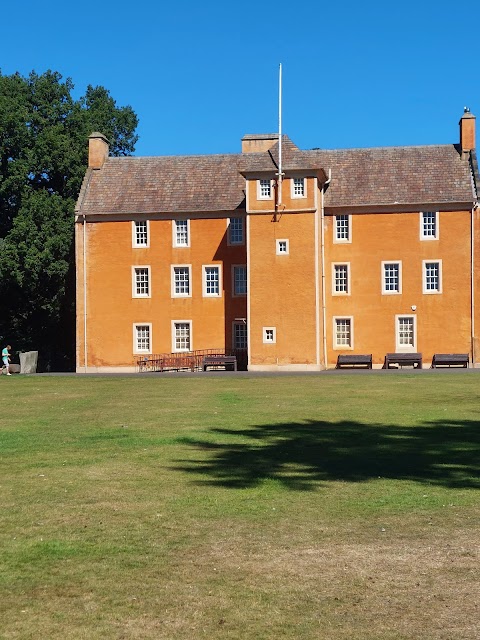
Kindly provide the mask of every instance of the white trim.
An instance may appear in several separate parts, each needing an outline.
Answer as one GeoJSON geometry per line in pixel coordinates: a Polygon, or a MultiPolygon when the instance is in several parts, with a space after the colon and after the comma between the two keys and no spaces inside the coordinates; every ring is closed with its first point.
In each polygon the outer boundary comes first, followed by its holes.
{"type": "Polygon", "coordinates": [[[430,241],[439,239],[439,211],[424,210],[419,213],[419,236],[421,241],[430,241]],[[431,214],[435,214],[435,235],[424,235],[424,226],[423,222],[424,222],[423,218],[426,213],[431,214]]]}
{"type": "Polygon", "coordinates": [[[144,322],[137,322],[133,324],[133,355],[150,354],[153,352],[152,345],[152,323],[144,322]],[[143,327],[148,327],[149,331],[149,350],[138,349],[138,340],[137,327],[143,327]]]}
{"type": "Polygon", "coordinates": [[[245,217],[241,216],[233,216],[228,218],[227,219],[227,246],[245,246],[245,217]],[[232,241],[231,236],[231,231],[230,226],[232,220],[240,220],[242,223],[242,241],[238,242],[232,241]]]}
{"type": "Polygon", "coordinates": [[[287,239],[277,239],[276,242],[276,255],[282,256],[287,255],[289,255],[289,240],[287,239]],[[280,243],[285,243],[286,249],[285,251],[280,251],[280,243]]]}
{"type": "Polygon", "coordinates": [[[132,220],[132,248],[149,248],[150,244],[150,227],[149,220],[132,220]],[[137,244],[137,238],[136,227],[138,223],[146,224],[147,243],[143,244],[137,244]]]}
{"type": "Polygon", "coordinates": [[[192,271],[191,264],[172,264],[171,267],[171,298],[185,298],[192,297],[192,271]],[[175,269],[188,269],[188,293],[177,293],[175,289],[176,282],[175,279],[175,269]]]}
{"type": "Polygon", "coordinates": [[[242,297],[248,294],[249,289],[248,274],[249,273],[246,264],[231,264],[231,273],[232,293],[232,297],[242,297]],[[235,268],[244,268],[246,273],[246,293],[236,293],[235,288],[235,268]]]}
{"type": "Polygon", "coordinates": [[[191,319],[185,320],[179,319],[171,321],[171,341],[172,353],[187,353],[193,350],[193,331],[192,326],[193,324],[191,319]],[[176,349],[176,333],[175,326],[178,324],[189,324],[189,349],[176,349]]]}
{"type": "Polygon", "coordinates": [[[207,264],[202,266],[202,293],[203,297],[222,298],[222,292],[223,288],[222,283],[222,268],[221,264],[207,264]],[[214,268],[218,270],[218,293],[207,293],[206,268],[214,268]]]}
{"type": "Polygon", "coordinates": [[[402,293],[402,260],[387,260],[381,262],[381,287],[382,295],[398,295],[402,293]],[[398,265],[398,290],[386,290],[385,273],[385,265],[398,265]]]}
{"type": "Polygon", "coordinates": [[[270,179],[263,178],[259,178],[258,180],[257,178],[257,200],[272,200],[274,191],[273,185],[273,181],[270,179]],[[269,182],[270,184],[270,195],[266,196],[261,194],[261,183],[264,182],[269,182]]]}
{"type": "MultiPolygon", "coordinates": [[[[251,263],[250,248],[251,229],[250,228],[250,216],[246,216],[246,251],[247,273],[247,295],[246,299],[247,319],[247,355],[248,369],[250,369],[251,357],[251,342],[250,338],[251,334],[251,304],[250,267],[251,263]]],[[[233,295],[233,288],[232,293],[233,295]]]]}
{"type": "Polygon", "coordinates": [[[190,247],[191,240],[190,227],[190,218],[180,217],[178,218],[172,219],[172,246],[175,248],[186,248],[190,247]],[[179,244],[177,241],[177,222],[187,222],[187,242],[184,244],[179,244]]]}
{"type": "Polygon", "coordinates": [[[333,316],[332,320],[333,324],[333,337],[332,335],[333,350],[353,350],[354,346],[354,320],[353,316],[341,315],[343,316],[333,316]],[[350,323],[350,343],[349,345],[337,343],[337,320],[348,320],[350,323]]]}
{"type": "Polygon", "coordinates": [[[291,178],[290,179],[291,195],[291,199],[303,199],[307,198],[307,181],[305,177],[297,176],[295,176],[291,178]],[[303,182],[303,194],[301,195],[293,193],[295,192],[295,180],[302,180],[303,182]]]}
{"type": "Polygon", "coordinates": [[[332,264],[332,296],[351,296],[351,285],[350,262],[336,262],[332,264]],[[346,267],[347,271],[347,291],[336,291],[336,267],[346,267]]]}
{"type": "Polygon", "coordinates": [[[276,327],[263,327],[262,331],[263,339],[263,344],[276,344],[276,327]],[[271,332],[272,338],[273,339],[268,339],[267,332],[271,332]]]}
{"type": "Polygon", "coordinates": [[[151,298],[152,292],[152,282],[151,269],[150,265],[135,265],[131,267],[132,271],[132,298],[151,298]],[[137,287],[136,270],[146,269],[148,273],[148,294],[139,294],[137,291],[137,287]]]}
{"type": "Polygon", "coordinates": [[[440,294],[443,292],[442,273],[442,260],[434,259],[428,260],[422,260],[422,290],[423,294],[430,295],[440,294]],[[432,289],[427,290],[426,285],[426,264],[438,264],[438,289],[432,289]]]}
{"type": "Polygon", "coordinates": [[[333,223],[332,227],[333,231],[333,244],[348,244],[352,242],[352,214],[340,214],[333,216],[333,223]],[[337,238],[337,219],[341,217],[346,217],[348,221],[348,238],[337,238]]]}
{"type": "Polygon", "coordinates": [[[417,326],[416,315],[412,314],[395,314],[395,351],[400,352],[417,352],[417,326]],[[403,318],[411,318],[413,321],[413,345],[400,345],[399,340],[399,320],[403,318]]]}

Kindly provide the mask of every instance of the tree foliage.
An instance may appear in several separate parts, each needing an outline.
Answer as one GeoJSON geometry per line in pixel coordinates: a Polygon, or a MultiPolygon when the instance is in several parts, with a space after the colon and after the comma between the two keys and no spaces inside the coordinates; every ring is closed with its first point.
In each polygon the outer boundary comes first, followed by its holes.
{"type": "Polygon", "coordinates": [[[72,96],[74,85],[70,79],[63,80],[59,73],[48,71],[40,76],[33,71],[27,78],[17,74],[7,76],[0,74],[0,300],[0,339],[11,343],[14,350],[38,349],[44,362],[55,368],[72,368],[74,359],[74,207],[86,169],[88,152],[87,137],[94,131],[100,131],[109,139],[111,155],[128,155],[133,152],[137,138],[135,132],[138,122],[136,115],[130,106],[119,107],[104,87],[88,86],[84,95],[77,99],[72,96]]]}

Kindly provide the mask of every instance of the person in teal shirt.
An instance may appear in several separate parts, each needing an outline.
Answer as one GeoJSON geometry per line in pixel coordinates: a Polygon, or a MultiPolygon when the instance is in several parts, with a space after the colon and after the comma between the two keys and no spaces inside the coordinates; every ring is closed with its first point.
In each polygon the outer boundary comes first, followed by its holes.
{"type": "Polygon", "coordinates": [[[10,370],[9,372],[10,356],[9,352],[12,346],[8,345],[2,350],[2,358],[5,369],[6,367],[7,375],[11,375],[10,370]]]}

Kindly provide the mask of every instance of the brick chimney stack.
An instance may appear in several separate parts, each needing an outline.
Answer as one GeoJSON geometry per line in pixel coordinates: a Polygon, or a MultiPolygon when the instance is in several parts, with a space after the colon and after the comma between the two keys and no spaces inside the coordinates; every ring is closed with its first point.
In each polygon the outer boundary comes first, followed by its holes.
{"type": "Polygon", "coordinates": [[[475,149],[475,116],[471,113],[469,108],[465,107],[463,115],[459,122],[460,128],[460,147],[463,156],[467,156],[471,150],[475,149]]]}
{"type": "Polygon", "coordinates": [[[107,138],[102,134],[98,132],[94,132],[89,137],[88,167],[94,169],[101,169],[105,161],[108,157],[109,151],[109,144],[107,138]]]}

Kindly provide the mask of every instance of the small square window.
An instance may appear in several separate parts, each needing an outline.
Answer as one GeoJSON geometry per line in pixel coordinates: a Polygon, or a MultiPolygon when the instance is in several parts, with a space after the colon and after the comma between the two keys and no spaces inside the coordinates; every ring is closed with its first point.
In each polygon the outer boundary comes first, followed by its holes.
{"type": "Polygon", "coordinates": [[[288,255],[289,253],[289,240],[287,239],[276,240],[276,255],[288,255]]]}
{"type": "Polygon", "coordinates": [[[257,185],[258,183],[258,199],[272,199],[272,183],[271,179],[259,179],[257,185]]]}
{"type": "Polygon", "coordinates": [[[228,232],[228,241],[230,245],[239,245],[244,244],[244,219],[240,217],[233,217],[229,219],[228,232]]]}
{"type": "Polygon", "coordinates": [[[271,344],[276,343],[276,328],[274,327],[264,327],[263,330],[263,343],[266,344],[270,343],[271,344]]]}
{"type": "Polygon", "coordinates": [[[132,273],[133,277],[132,288],[132,293],[133,297],[150,297],[150,266],[139,266],[137,267],[133,267],[132,273]]]}
{"type": "Polygon", "coordinates": [[[420,238],[423,240],[434,240],[438,239],[438,212],[427,211],[429,212],[421,212],[420,217],[420,238]]]}
{"type": "Polygon", "coordinates": [[[148,221],[133,221],[132,226],[132,246],[136,248],[141,247],[149,247],[149,228],[148,221]]]}

